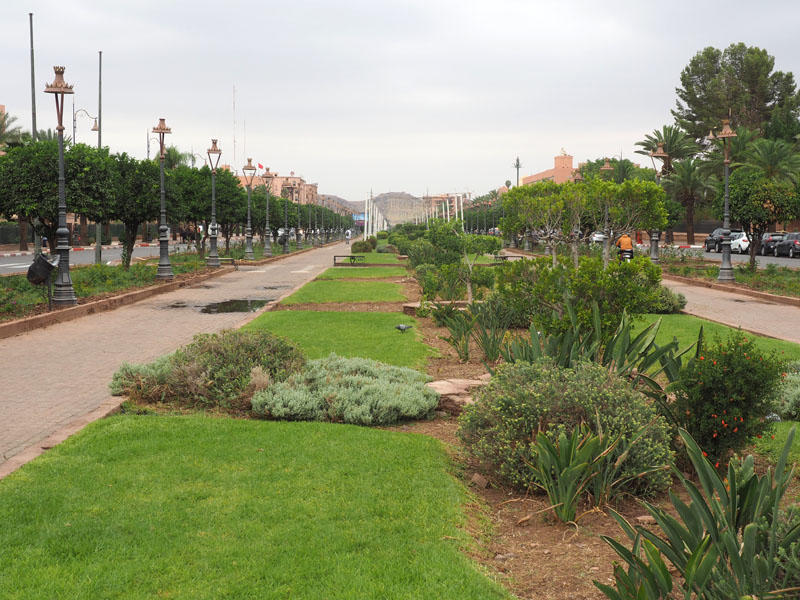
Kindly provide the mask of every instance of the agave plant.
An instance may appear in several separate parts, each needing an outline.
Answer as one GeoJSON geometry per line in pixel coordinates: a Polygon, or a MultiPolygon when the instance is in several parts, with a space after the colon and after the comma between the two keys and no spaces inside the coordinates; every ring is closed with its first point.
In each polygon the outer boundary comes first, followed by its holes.
{"type": "Polygon", "coordinates": [[[795,575],[782,567],[781,558],[796,552],[800,541],[800,516],[792,512],[788,526],[781,526],[782,514],[780,505],[793,475],[793,469],[785,469],[795,433],[793,427],[773,472],[770,468],[763,476],[755,474],[752,456],[729,463],[726,480],[722,478],[690,435],[684,429],[679,432],[698,477],[700,488],[685,478],[679,470],[673,469],[692,502],[688,504],[670,491],[671,512],[645,502],[644,506],[663,535],[643,526],[633,526],[615,511],[611,513],[632,543],[631,550],[609,537],[602,536],[628,566],[615,567],[615,586],[593,582],[611,600],[663,599],[674,598],[673,588],[678,588],[685,599],[719,600],[737,598],[797,598],[800,587],[785,587],[795,575]],[[682,578],[674,580],[664,558],[675,567],[682,578]]]}

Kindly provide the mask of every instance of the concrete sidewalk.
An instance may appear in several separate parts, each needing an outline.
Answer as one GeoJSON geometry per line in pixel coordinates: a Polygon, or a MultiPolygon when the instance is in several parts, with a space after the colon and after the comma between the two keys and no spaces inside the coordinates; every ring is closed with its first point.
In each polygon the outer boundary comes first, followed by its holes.
{"type": "Polygon", "coordinates": [[[734,327],[739,327],[750,332],[793,342],[800,343],[800,307],[773,302],[739,294],[692,285],[664,278],[662,283],[675,292],[681,293],[688,299],[684,312],[713,321],[734,327]]]}
{"type": "Polygon", "coordinates": [[[334,254],[345,252],[345,244],[341,243],[263,265],[248,266],[197,285],[156,296],[129,306],[59,324],[0,341],[3,373],[0,389],[0,478],[92,421],[103,416],[119,405],[120,399],[111,396],[107,388],[111,378],[122,362],[148,362],[189,342],[195,334],[234,328],[254,318],[258,313],[233,313],[203,314],[199,309],[207,304],[235,299],[279,299],[332,265],[334,254]]]}

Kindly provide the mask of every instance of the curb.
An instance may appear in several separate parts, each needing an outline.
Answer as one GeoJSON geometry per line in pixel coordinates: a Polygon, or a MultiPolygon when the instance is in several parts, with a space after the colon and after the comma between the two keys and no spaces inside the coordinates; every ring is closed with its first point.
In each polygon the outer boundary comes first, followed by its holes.
{"type": "MultiPolygon", "coordinates": [[[[138,290],[126,292],[119,295],[74,306],[60,309],[0,324],[0,339],[3,339],[55,324],[69,321],[85,316],[114,309],[137,302],[144,299],[198,283],[233,271],[233,267],[221,267],[215,270],[200,274],[194,277],[155,285],[138,290]]],[[[312,247],[289,253],[252,261],[244,261],[240,264],[252,265],[256,266],[283,259],[284,257],[295,256],[316,249],[312,247]]]]}

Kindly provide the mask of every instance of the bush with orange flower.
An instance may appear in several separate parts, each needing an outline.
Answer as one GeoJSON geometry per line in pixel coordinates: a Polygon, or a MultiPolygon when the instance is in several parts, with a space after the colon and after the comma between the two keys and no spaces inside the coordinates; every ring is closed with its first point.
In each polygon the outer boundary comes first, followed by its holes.
{"type": "Polygon", "coordinates": [[[771,425],[767,418],[775,410],[785,365],[775,352],[763,353],[748,336],[739,330],[726,340],[700,350],[682,370],[678,379],[669,388],[675,395],[671,408],[676,421],[692,435],[708,458],[719,468],[724,467],[731,453],[742,449],[755,438],[768,433],[771,425]]]}

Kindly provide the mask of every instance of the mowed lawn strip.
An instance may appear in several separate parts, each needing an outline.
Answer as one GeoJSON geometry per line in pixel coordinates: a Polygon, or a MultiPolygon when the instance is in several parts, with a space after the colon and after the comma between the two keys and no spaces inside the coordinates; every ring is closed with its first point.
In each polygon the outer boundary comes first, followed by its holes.
{"type": "Polygon", "coordinates": [[[369,358],[393,365],[416,368],[423,368],[432,350],[419,340],[417,322],[414,318],[397,313],[364,312],[294,311],[274,311],[264,313],[245,326],[244,329],[265,329],[294,341],[310,359],[327,357],[332,351],[340,356],[369,358]],[[412,329],[403,334],[394,328],[399,324],[412,325],[412,329]]]}
{"type": "Polygon", "coordinates": [[[408,276],[409,272],[406,268],[398,266],[399,267],[339,267],[329,268],[315,279],[322,280],[356,278],[380,278],[401,277],[408,276]]]}
{"type": "Polygon", "coordinates": [[[94,600],[98,598],[259,599],[445,598],[476,599],[509,597],[458,550],[470,543],[463,531],[465,491],[449,474],[449,462],[439,442],[430,438],[343,425],[254,421],[192,417],[116,416],[94,424],[0,482],[0,559],[3,565],[0,589],[2,599],[63,598],[94,600]]]}
{"type": "MultiPolygon", "coordinates": [[[[724,340],[737,329],[689,315],[681,314],[655,315],[649,314],[637,319],[634,326],[634,333],[638,333],[649,324],[661,317],[662,323],[656,338],[656,344],[663,345],[672,341],[673,337],[677,338],[679,343],[679,349],[683,349],[697,340],[697,336],[702,324],[704,335],[704,341],[706,345],[715,343],[716,339],[724,340]]],[[[752,337],[760,348],[765,351],[775,350],[783,358],[790,360],[800,360],[800,345],[795,343],[746,333],[747,337],[752,337]]]]}
{"type": "Polygon", "coordinates": [[[308,283],[280,303],[284,305],[311,303],[366,302],[400,302],[407,299],[399,284],[389,282],[365,281],[316,280],[308,283]]]}
{"type": "MultiPolygon", "coordinates": [[[[800,466],[800,422],[792,421],[783,421],[772,424],[774,428],[771,434],[764,436],[756,442],[755,447],[758,452],[769,457],[773,461],[777,463],[785,445],[790,431],[793,427],[796,428],[794,440],[788,456],[787,465],[796,465],[796,468],[800,466]]],[[[796,469],[795,476],[800,478],[800,473],[796,469]]]]}

